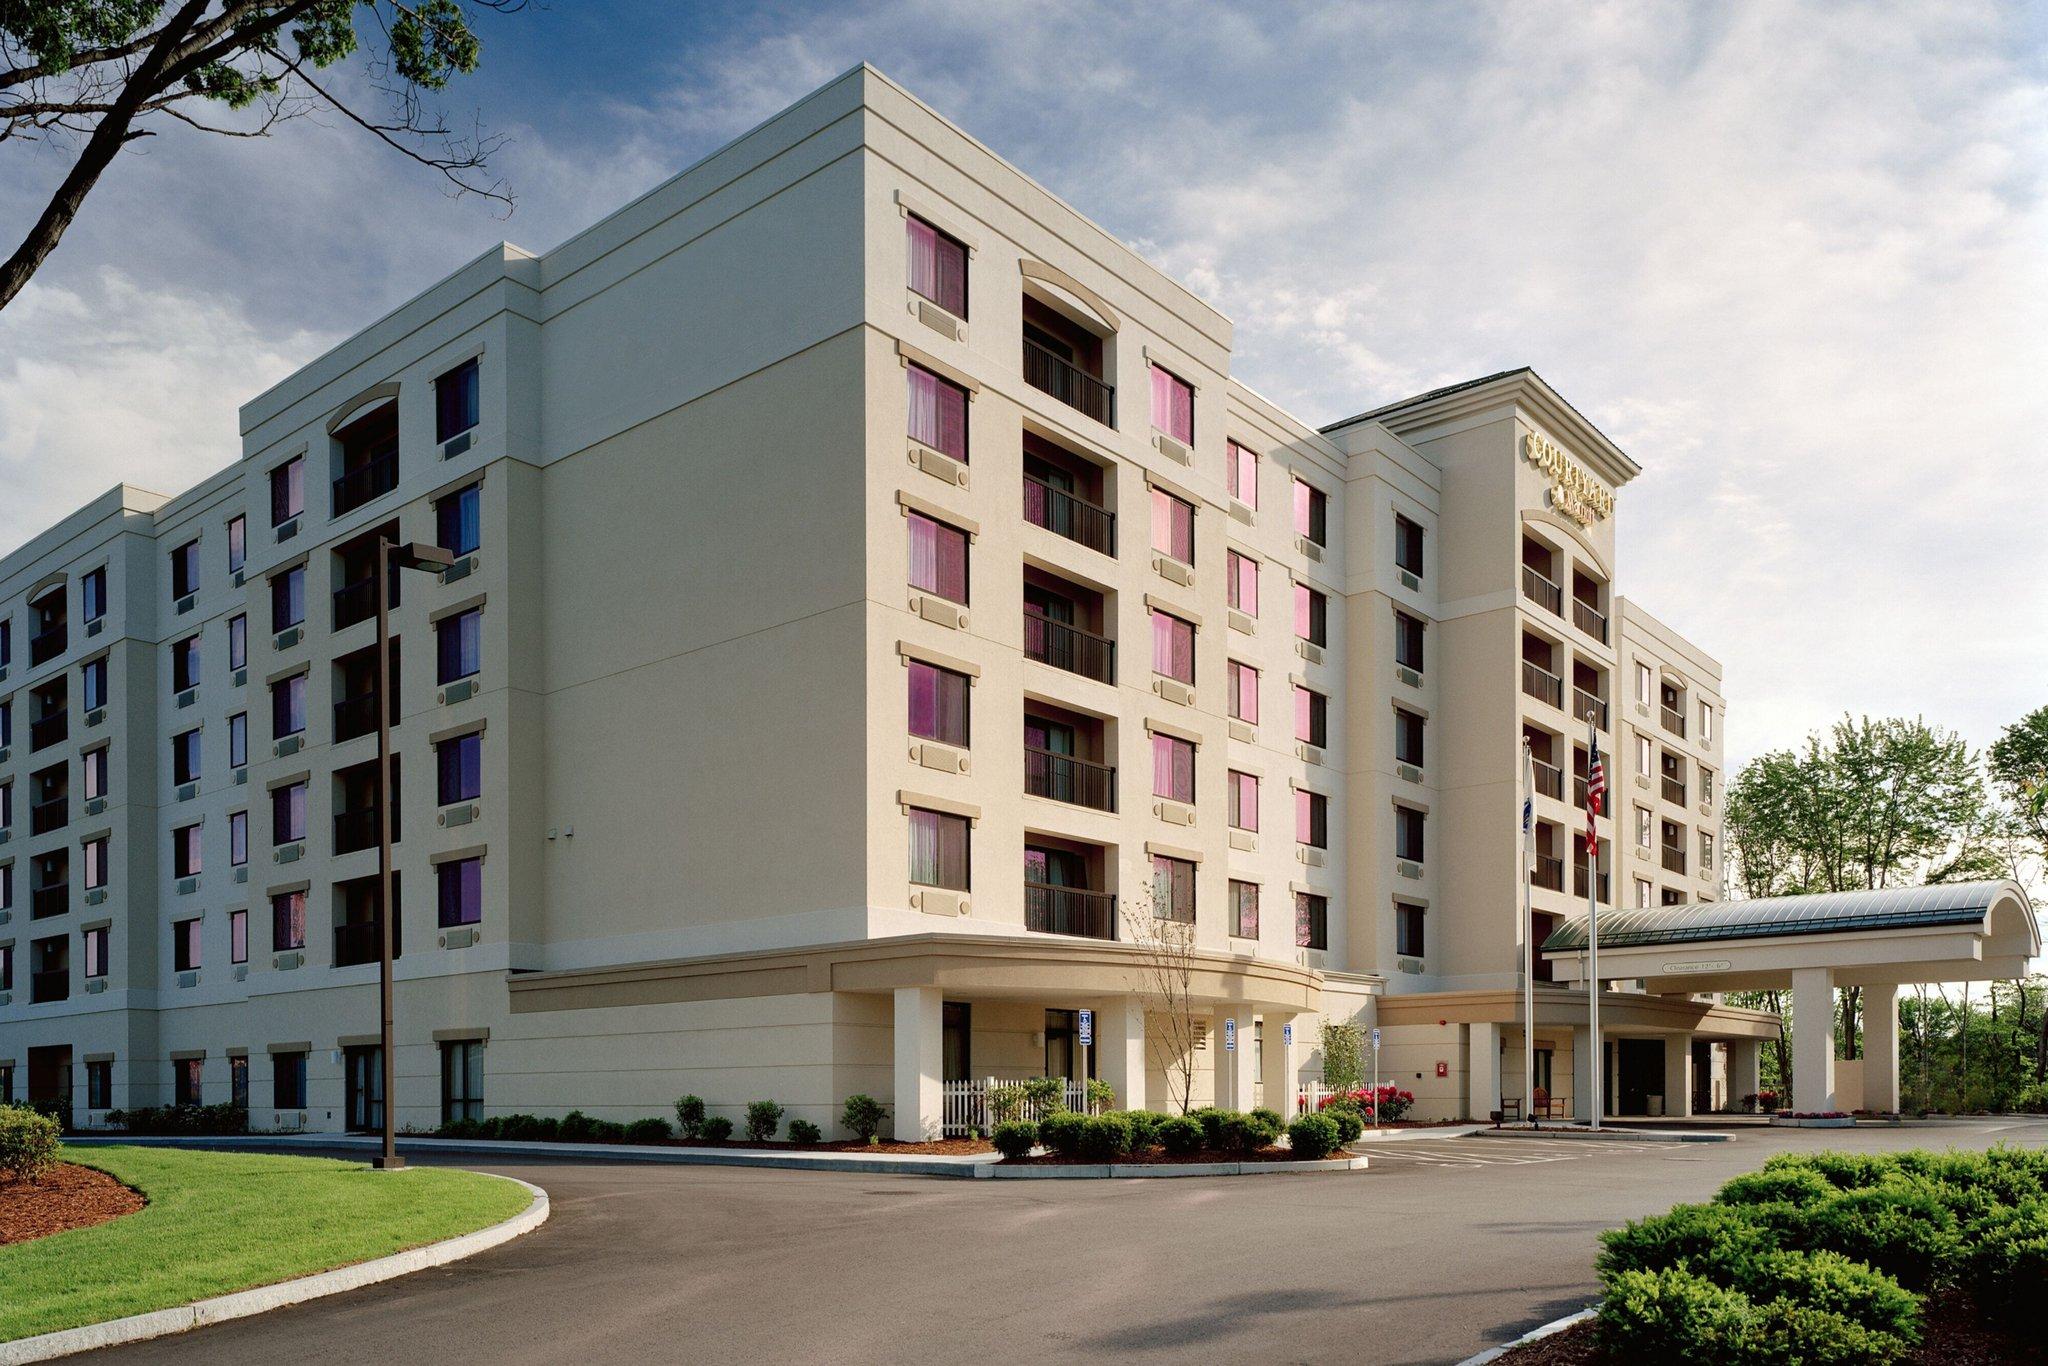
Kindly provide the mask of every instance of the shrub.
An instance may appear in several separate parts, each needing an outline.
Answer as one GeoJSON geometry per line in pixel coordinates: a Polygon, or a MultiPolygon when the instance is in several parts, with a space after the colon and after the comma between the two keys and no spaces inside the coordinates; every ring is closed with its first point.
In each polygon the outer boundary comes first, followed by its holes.
{"type": "Polygon", "coordinates": [[[1170,1117],[1162,1113],[1146,1110],[1122,1111],[1131,1126],[1133,1151],[1142,1150],[1156,1145],[1158,1128],[1170,1117]]]}
{"type": "Polygon", "coordinates": [[[1066,1078],[1038,1077],[1025,1080],[1020,1085],[1026,1100],[1042,1113],[1065,1109],[1066,1078]]]}
{"type": "Polygon", "coordinates": [[[1007,1159],[1015,1160],[1027,1157],[1038,1141],[1038,1126],[1029,1122],[1012,1120],[997,1124],[993,1132],[992,1141],[998,1152],[1007,1159]]]}
{"type": "Polygon", "coordinates": [[[1834,1152],[1822,1152],[1808,1155],[1778,1154],[1765,1163],[1765,1170],[1810,1170],[1818,1173],[1837,1189],[1846,1190],[1861,1189],[1876,1185],[1898,1171],[1897,1159],[1881,1155],[1834,1152]]]}
{"type": "Polygon", "coordinates": [[[1323,1057],[1323,1082],[1334,1091],[1348,1091],[1360,1085],[1363,1075],[1361,1031],[1355,1023],[1325,1021],[1321,1029],[1321,1050],[1323,1057]]]}
{"type": "Polygon", "coordinates": [[[1751,1216],[1754,1207],[1691,1204],[1677,1206],[1664,1214],[1629,1223],[1600,1235],[1603,1247],[1596,1264],[1603,1277],[1625,1271],[1655,1271],[1685,1260],[1707,1257],[1727,1243],[1745,1250],[1771,1250],[1776,1242],[1751,1216]]]}
{"type": "Polygon", "coordinates": [[[841,1125],[864,1142],[870,1142],[874,1140],[886,1115],[885,1106],[867,1094],[855,1094],[847,1098],[842,1109],[841,1125]]]}
{"type": "Polygon", "coordinates": [[[1295,1120],[1287,1129],[1291,1147],[1297,1157],[1310,1160],[1323,1158],[1336,1149],[1339,1142],[1339,1131],[1336,1122],[1325,1114],[1309,1114],[1295,1120]]]}
{"type": "Polygon", "coordinates": [[[695,1140],[703,1136],[706,1114],[705,1102],[696,1095],[684,1095],[674,1102],[677,1129],[684,1140],[695,1140]]]}
{"type": "Polygon", "coordinates": [[[822,1132],[818,1125],[810,1121],[801,1119],[792,1119],[788,1126],[788,1134],[791,1142],[801,1144],[814,1145],[822,1142],[822,1132]]]}
{"type": "Polygon", "coordinates": [[[1070,1161],[1080,1157],[1084,1124],[1086,1117],[1062,1110],[1049,1115],[1037,1125],[1039,1140],[1056,1155],[1070,1161]]]}
{"type": "Polygon", "coordinates": [[[1925,1188],[1900,1185],[1845,1192],[1820,1205],[1804,1209],[1802,1247],[1832,1249],[1889,1274],[1909,1289],[1924,1290],[1947,1282],[1957,1268],[1964,1251],[1955,1216],[1925,1188]]]}
{"type": "Polygon", "coordinates": [[[1970,1283],[1979,1300],[1993,1315],[2036,1340],[2048,1330],[2048,1301],[2040,1292],[2048,1282],[2048,1202],[2038,1198],[2016,1208],[2006,1209],[1978,1226],[1969,1261],[1970,1283]]]}
{"type": "Polygon", "coordinates": [[[1736,1177],[1721,1188],[1716,1197],[1719,1203],[1731,1205],[1784,1203],[1799,1207],[1826,1202],[1837,1194],[1833,1185],[1821,1174],[1803,1166],[1767,1166],[1761,1170],[1736,1177]]]}
{"type": "Polygon", "coordinates": [[[1786,1299],[1804,1308],[1833,1314],[1911,1345],[1920,1339],[1920,1301],[1891,1277],[1833,1251],[1752,1253],[1724,1243],[1718,1252],[1730,1260],[1725,1279],[1714,1267],[1696,1268],[1742,1292],[1758,1305],[1786,1299]]]}
{"type": "Polygon", "coordinates": [[[748,1103],[746,1118],[746,1132],[749,1140],[757,1143],[772,1140],[780,1127],[786,1110],[778,1104],[767,1099],[748,1103]]]}
{"type": "Polygon", "coordinates": [[[55,1119],[25,1107],[0,1105],[0,1169],[8,1173],[11,1181],[37,1184],[56,1162],[61,1128],[55,1119]]]}
{"type": "Polygon", "coordinates": [[[1605,1293],[1598,1315],[1600,1340],[1607,1351],[1623,1361],[1684,1361],[1733,1362],[1742,1360],[1741,1345],[1749,1334],[1752,1306],[1745,1296],[1679,1268],[1665,1268],[1657,1271],[1627,1270],[1605,1278],[1605,1293]]]}
{"type": "Polygon", "coordinates": [[[1127,1117],[1118,1113],[1083,1117],[1079,1133],[1079,1155],[1086,1160],[1094,1162],[1111,1162],[1130,1153],[1133,1142],[1132,1127],[1127,1117]]]}
{"type": "Polygon", "coordinates": [[[1026,1099],[1026,1089],[1020,1084],[1008,1084],[994,1088],[988,1094],[988,1105],[991,1119],[997,1126],[1019,1119],[1026,1099]]]}
{"type": "Polygon", "coordinates": [[[625,1141],[626,1135],[625,1124],[616,1121],[596,1119],[591,1121],[591,1141],[601,1143],[620,1143],[625,1141]]]}
{"type": "MultiPolygon", "coordinates": [[[[168,1106],[108,1111],[107,1121],[135,1134],[160,1135],[227,1135],[247,1132],[247,1111],[238,1106],[224,1103],[210,1106],[168,1106]]],[[[39,1106],[29,1106],[32,1111],[45,1114],[62,1125],[61,1116],[39,1106]]]]}
{"type": "Polygon", "coordinates": [[[705,1119],[702,1130],[702,1138],[708,1142],[721,1143],[730,1139],[735,1128],[732,1119],[720,1116],[714,1116],[705,1119]]]}
{"type": "Polygon", "coordinates": [[[1337,1126],[1340,1144],[1348,1144],[1357,1140],[1362,1136],[1365,1126],[1364,1118],[1356,1106],[1348,1103],[1325,1106],[1319,1112],[1337,1126]]]}
{"type": "Polygon", "coordinates": [[[2048,1082],[2038,1082],[2024,1088],[2015,1096],[2012,1106],[2014,1110],[2027,1113],[2048,1113],[2048,1082]]]}
{"type": "Polygon", "coordinates": [[[650,1144],[663,1142],[671,1136],[671,1126],[666,1119],[659,1117],[648,1117],[632,1121],[625,1126],[624,1141],[637,1144],[650,1144]]]}
{"type": "Polygon", "coordinates": [[[590,1142],[595,1140],[597,1122],[580,1110],[572,1110],[569,1114],[563,1117],[559,1126],[560,1142],[590,1142]]]}
{"type": "Polygon", "coordinates": [[[1276,1141],[1285,1130],[1286,1122],[1279,1113],[1269,1108],[1259,1107],[1249,1112],[1249,1116],[1255,1123],[1259,1132],[1265,1136],[1265,1143],[1269,1144],[1276,1141]]]}
{"type": "Polygon", "coordinates": [[[1202,1124],[1191,1115],[1170,1116],[1158,1124],[1154,1131],[1154,1137],[1167,1154],[1177,1156],[1187,1156],[1200,1151],[1206,1140],[1202,1124]]]}
{"type": "Polygon", "coordinates": [[[1212,1148],[1220,1148],[1222,1141],[1222,1128],[1227,1117],[1237,1114],[1238,1112],[1210,1106],[1196,1109],[1188,1113],[1203,1127],[1205,1144],[1212,1148]]]}
{"type": "Polygon", "coordinates": [[[1092,1113],[1103,1113],[1108,1111],[1115,1105],[1116,1095],[1114,1087],[1106,1081],[1096,1078],[1088,1078],[1085,1083],[1086,1104],[1092,1113]]]}
{"type": "Polygon", "coordinates": [[[1255,1111],[1250,1113],[1224,1112],[1218,1121],[1215,1140],[1211,1146],[1233,1154],[1242,1155],[1262,1149],[1277,1140],[1283,1127],[1277,1114],[1270,1111],[1255,1111]]]}
{"type": "Polygon", "coordinates": [[[438,1137],[453,1139],[475,1139],[481,1136],[482,1123],[477,1120],[462,1118],[442,1124],[436,1133],[438,1137]]]}

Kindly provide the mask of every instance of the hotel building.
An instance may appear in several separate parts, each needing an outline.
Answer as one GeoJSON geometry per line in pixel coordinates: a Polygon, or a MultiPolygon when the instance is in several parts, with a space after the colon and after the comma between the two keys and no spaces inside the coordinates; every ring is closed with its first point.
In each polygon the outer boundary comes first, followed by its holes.
{"type": "MultiPolygon", "coordinates": [[[[85,1127],[123,1106],[238,1101],[256,1129],[363,1129],[378,1121],[378,822],[396,840],[397,1122],[415,1128],[492,1112],[660,1115],[686,1091],[730,1116],[766,1097],[831,1130],[849,1093],[887,1100],[903,1135],[939,1127],[947,1081],[1091,1072],[1136,1105],[1289,1103],[1329,1018],[1381,1028],[1381,1075],[1416,1091],[1420,1115],[1483,1115],[1522,1095],[1521,963],[1597,879],[1604,906],[1718,897],[1723,717],[1718,665],[1616,592],[1614,525],[1636,464],[1531,370],[1512,370],[1313,429],[1231,378],[1230,321],[874,70],[859,67],[546,255],[496,247],[242,407],[242,458],[176,497],[120,486],[0,559],[0,1084],[12,1098],[62,1099],[85,1127]],[[372,576],[378,541],[438,543],[455,565],[391,578],[392,680],[380,689],[372,576]],[[1147,980],[1161,925],[1188,936],[1189,1049],[1147,980]],[[1581,802],[1589,716],[1608,758],[1610,805],[1599,866],[1585,866],[1581,802]],[[1527,871],[1518,838],[1522,739],[1536,752],[1538,855],[1527,871]],[[391,723],[392,810],[378,809],[378,709],[391,723]]],[[[1607,993],[1608,1110],[1680,1112],[1737,1096],[1774,1021],[1686,994],[1607,993]]],[[[1589,1107],[1586,997],[1537,965],[1539,1084],[1561,1109],[1589,1107]]]]}

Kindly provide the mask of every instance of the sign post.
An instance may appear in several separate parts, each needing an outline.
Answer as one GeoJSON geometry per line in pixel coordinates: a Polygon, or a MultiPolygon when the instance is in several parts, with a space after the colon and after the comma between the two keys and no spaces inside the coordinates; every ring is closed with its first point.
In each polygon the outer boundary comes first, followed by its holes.
{"type": "Polygon", "coordinates": [[[1379,1069],[1381,1038],[1379,1026],[1372,1026],[1370,1033],[1370,1041],[1373,1055],[1372,1086],[1372,1096],[1373,1120],[1375,1131],[1380,1127],[1379,1094],[1379,1069]]]}
{"type": "Polygon", "coordinates": [[[1082,1009],[1077,1012],[1077,1041],[1080,1051],[1078,1069],[1083,1095],[1084,1113],[1092,1113],[1087,1096],[1087,1082],[1092,1074],[1089,1063],[1093,1042],[1093,1009],[1082,1009]]]}

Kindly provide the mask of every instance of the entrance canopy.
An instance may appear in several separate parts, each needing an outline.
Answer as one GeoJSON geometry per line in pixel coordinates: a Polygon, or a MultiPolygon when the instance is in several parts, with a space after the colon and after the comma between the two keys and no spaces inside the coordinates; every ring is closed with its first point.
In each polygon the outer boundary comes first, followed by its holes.
{"type": "MultiPolygon", "coordinates": [[[[1649,992],[1684,994],[1782,988],[1796,970],[1829,969],[1835,986],[2004,979],[2025,975],[2027,960],[2042,951],[2041,933],[2024,890],[2015,881],[1998,881],[1703,903],[1651,909],[1616,909],[1599,915],[1599,970],[1602,980],[1641,980],[1649,992]]],[[[1556,980],[1586,981],[1587,922],[1582,918],[1563,924],[1540,946],[1556,980]]]]}

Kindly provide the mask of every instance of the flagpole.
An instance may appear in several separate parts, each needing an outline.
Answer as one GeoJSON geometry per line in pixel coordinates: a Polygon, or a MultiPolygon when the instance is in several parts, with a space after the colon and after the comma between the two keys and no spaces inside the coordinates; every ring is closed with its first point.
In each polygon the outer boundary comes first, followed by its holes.
{"type": "Polygon", "coordinates": [[[1535,859],[1533,837],[1533,755],[1530,741],[1526,734],[1522,738],[1522,825],[1523,859],[1521,932],[1527,943],[1523,966],[1524,1081],[1522,1090],[1524,1115],[1537,1128],[1534,1112],[1534,1042],[1533,977],[1536,948],[1533,935],[1532,885],[1535,859]]]}
{"type": "MultiPolygon", "coordinates": [[[[1604,1106],[1603,1049],[1600,1021],[1600,985],[1597,944],[1597,831],[1593,809],[1594,799],[1589,786],[1587,801],[1588,831],[1588,981],[1590,1044],[1591,1127],[1598,1131],[1604,1106]]],[[[1589,754],[1597,761],[1598,750],[1597,717],[1588,713],[1589,754]]],[[[1589,765],[1589,784],[1594,776],[1589,765]]]]}

